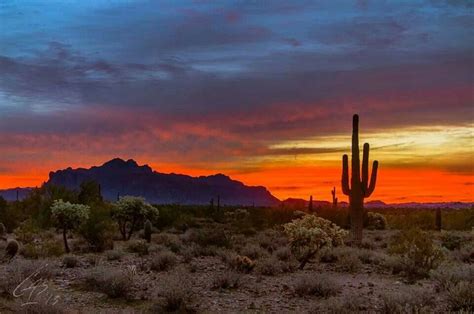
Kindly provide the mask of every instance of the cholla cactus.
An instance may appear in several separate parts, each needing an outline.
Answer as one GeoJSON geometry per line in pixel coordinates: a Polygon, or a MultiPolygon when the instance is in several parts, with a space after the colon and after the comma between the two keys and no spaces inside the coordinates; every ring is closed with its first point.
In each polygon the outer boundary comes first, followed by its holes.
{"type": "Polygon", "coordinates": [[[387,222],[385,216],[379,213],[369,212],[367,214],[367,225],[368,229],[382,230],[386,230],[387,222]]]}
{"type": "Polygon", "coordinates": [[[348,233],[331,222],[325,219],[312,215],[307,215],[302,218],[293,221],[284,225],[284,230],[289,239],[292,252],[300,263],[299,269],[303,269],[306,263],[317,254],[320,249],[324,247],[330,247],[343,245],[343,240],[347,235],[348,233]]]}
{"type": "Polygon", "coordinates": [[[117,221],[121,235],[124,241],[129,240],[134,232],[141,229],[140,228],[143,224],[145,219],[156,219],[159,215],[158,209],[146,202],[144,198],[131,196],[125,196],[120,198],[114,205],[112,213],[112,217],[117,221]]]}
{"type": "Polygon", "coordinates": [[[12,239],[9,239],[5,248],[5,256],[11,259],[16,255],[19,249],[19,244],[16,240],[12,239]]]}
{"type": "Polygon", "coordinates": [[[151,221],[147,219],[144,225],[144,237],[149,244],[151,241],[152,229],[152,225],[151,221]]]}
{"type": "Polygon", "coordinates": [[[65,202],[61,200],[55,200],[51,208],[51,213],[57,228],[62,229],[65,252],[69,253],[70,251],[67,240],[67,232],[76,228],[88,219],[90,210],[90,206],[79,204],[73,204],[69,202],[65,202]]]}

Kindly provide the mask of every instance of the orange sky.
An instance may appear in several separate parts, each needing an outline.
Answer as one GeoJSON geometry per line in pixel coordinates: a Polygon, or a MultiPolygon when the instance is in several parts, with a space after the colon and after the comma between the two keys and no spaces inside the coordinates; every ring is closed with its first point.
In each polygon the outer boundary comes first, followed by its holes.
{"type": "MultiPolygon", "coordinates": [[[[29,159],[19,160],[12,158],[3,164],[8,171],[0,172],[0,188],[36,186],[47,180],[49,171],[70,167],[88,167],[101,164],[115,157],[126,159],[133,158],[140,164],[148,164],[156,171],[166,173],[175,172],[194,176],[223,173],[248,185],[265,185],[279,200],[290,197],[307,198],[311,195],[317,200],[330,200],[332,187],[337,186],[339,200],[347,200],[346,196],[341,195],[340,183],[341,171],[341,155],[347,152],[350,156],[350,134],[344,134],[327,135],[294,140],[262,142],[263,148],[256,153],[238,154],[232,158],[224,158],[213,161],[191,162],[195,155],[203,152],[190,150],[179,158],[185,158],[180,162],[173,162],[177,155],[154,156],[145,150],[139,151],[132,155],[126,152],[130,149],[131,142],[127,139],[116,153],[100,154],[101,150],[107,151],[107,147],[98,142],[86,145],[82,138],[76,140],[79,146],[64,144],[67,139],[56,138],[55,146],[64,148],[53,152],[47,152],[48,146],[41,150],[41,142],[26,152],[13,148],[4,151],[4,157],[26,155],[29,159]],[[30,155],[40,157],[32,159],[30,155]]],[[[467,202],[474,202],[474,193],[472,125],[463,126],[411,127],[361,133],[360,140],[361,144],[367,141],[371,144],[370,165],[375,158],[380,162],[377,186],[371,199],[392,203],[417,201],[422,202],[462,201],[467,202]]],[[[136,137],[134,143],[141,143],[136,137]]],[[[50,143],[50,138],[44,141],[50,143]]]]}

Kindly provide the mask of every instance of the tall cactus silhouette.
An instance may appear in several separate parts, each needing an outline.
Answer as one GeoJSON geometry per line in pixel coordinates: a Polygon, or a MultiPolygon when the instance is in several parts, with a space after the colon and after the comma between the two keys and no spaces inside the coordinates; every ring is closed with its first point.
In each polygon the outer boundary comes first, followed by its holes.
{"type": "Polygon", "coordinates": [[[313,211],[313,197],[311,194],[310,199],[308,205],[308,212],[312,213],[313,211]]]}
{"type": "Polygon", "coordinates": [[[351,183],[349,187],[349,175],[348,156],[343,154],[342,164],[343,168],[342,175],[342,190],[344,195],[349,195],[351,227],[351,233],[353,240],[356,244],[361,243],[362,239],[364,214],[364,198],[368,198],[374,191],[376,184],[378,164],[378,161],[374,161],[373,164],[371,177],[369,182],[369,144],[365,143],[363,147],[363,154],[362,169],[360,169],[359,146],[359,118],[356,113],[353,117],[352,148],[352,154],[351,183]]]}
{"type": "Polygon", "coordinates": [[[336,187],[333,187],[332,192],[331,190],[332,197],[333,209],[337,209],[338,202],[338,198],[336,196],[336,187]]]}

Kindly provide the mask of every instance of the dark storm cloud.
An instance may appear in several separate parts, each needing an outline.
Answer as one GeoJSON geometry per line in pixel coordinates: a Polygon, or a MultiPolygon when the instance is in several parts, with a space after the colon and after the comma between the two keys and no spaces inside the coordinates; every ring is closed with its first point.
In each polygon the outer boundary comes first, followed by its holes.
{"type": "Polygon", "coordinates": [[[6,28],[0,32],[0,129],[3,134],[54,134],[110,136],[154,130],[161,134],[169,130],[185,130],[169,147],[163,139],[155,143],[173,149],[190,146],[196,147],[222,146],[234,154],[260,154],[262,142],[276,138],[285,139],[339,132],[353,112],[362,113],[369,129],[399,126],[466,123],[472,119],[472,74],[473,60],[471,18],[466,6],[459,1],[432,1],[389,3],[375,1],[339,2],[237,1],[224,5],[203,1],[196,2],[84,2],[80,4],[46,3],[25,3],[0,6],[0,12],[6,28]],[[253,143],[244,144],[250,135],[253,143]]]}

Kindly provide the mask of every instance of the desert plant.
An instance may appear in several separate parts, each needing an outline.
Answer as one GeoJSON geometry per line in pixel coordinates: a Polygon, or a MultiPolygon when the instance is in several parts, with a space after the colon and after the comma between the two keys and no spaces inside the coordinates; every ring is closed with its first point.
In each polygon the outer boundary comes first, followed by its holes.
{"type": "Polygon", "coordinates": [[[151,242],[152,230],[152,224],[150,220],[148,218],[145,222],[144,227],[144,237],[149,244],[151,242]]]}
{"type": "Polygon", "coordinates": [[[150,266],[151,270],[160,272],[161,271],[165,271],[170,269],[175,266],[177,262],[177,258],[175,254],[169,251],[165,251],[159,253],[155,256],[153,258],[150,266]]]}
{"type": "Polygon", "coordinates": [[[278,249],[273,253],[279,260],[283,261],[287,261],[291,260],[292,255],[291,250],[290,248],[285,246],[278,249]]]}
{"type": "Polygon", "coordinates": [[[311,194],[310,199],[308,205],[308,212],[311,213],[313,212],[313,197],[311,194]]]}
{"type": "Polygon", "coordinates": [[[387,292],[382,295],[383,309],[382,313],[427,313],[432,312],[431,306],[435,303],[431,295],[427,294],[420,290],[412,288],[407,288],[402,291],[396,292],[387,292]]]}
{"type": "Polygon", "coordinates": [[[73,268],[79,265],[79,260],[76,256],[70,255],[64,257],[62,263],[64,267],[69,268],[73,268]]]}
{"type": "Polygon", "coordinates": [[[313,215],[307,215],[301,218],[284,225],[284,230],[289,238],[290,246],[293,254],[300,263],[299,269],[303,269],[306,263],[311,259],[324,247],[329,247],[338,246],[343,244],[343,239],[346,235],[348,233],[331,222],[322,218],[317,217],[313,215]]]}
{"type": "Polygon", "coordinates": [[[356,113],[353,117],[352,148],[352,164],[351,183],[349,187],[349,175],[348,156],[343,154],[342,188],[343,193],[349,196],[350,209],[351,229],[352,238],[355,243],[359,243],[362,242],[364,214],[364,198],[368,198],[374,191],[376,184],[378,164],[378,161],[374,161],[373,164],[371,177],[369,182],[369,144],[365,143],[363,147],[363,154],[362,169],[360,169],[359,144],[359,117],[356,113]]]}
{"type": "Polygon", "coordinates": [[[350,254],[342,254],[338,256],[336,269],[341,272],[345,272],[354,273],[358,272],[361,268],[362,267],[362,263],[358,256],[354,254],[348,253],[350,254]]]}
{"type": "Polygon", "coordinates": [[[113,249],[113,237],[115,229],[114,223],[110,216],[110,205],[101,203],[96,203],[91,206],[88,219],[80,226],[78,233],[84,238],[87,243],[89,250],[93,252],[102,252],[105,250],[113,249]]]}
{"type": "Polygon", "coordinates": [[[238,255],[232,258],[232,260],[229,260],[231,267],[237,270],[242,272],[247,273],[251,272],[255,266],[255,262],[246,256],[242,256],[238,255]]]}
{"type": "Polygon", "coordinates": [[[474,282],[464,281],[464,280],[455,284],[449,285],[447,289],[447,300],[451,310],[454,311],[458,311],[463,312],[470,313],[474,311],[474,282]]]}
{"type": "Polygon", "coordinates": [[[442,232],[441,237],[441,242],[442,246],[452,251],[452,250],[456,250],[461,248],[463,240],[461,237],[454,234],[450,232],[442,232]]]}
{"type": "Polygon", "coordinates": [[[128,243],[127,247],[127,251],[131,253],[136,253],[140,256],[148,255],[149,253],[149,246],[145,241],[141,240],[135,240],[137,241],[132,241],[128,243]]]}
{"type": "Polygon", "coordinates": [[[231,271],[227,271],[222,274],[219,274],[213,279],[212,286],[213,289],[234,289],[238,287],[240,283],[241,276],[239,273],[231,271]]]}
{"type": "Polygon", "coordinates": [[[474,265],[456,264],[449,264],[445,265],[443,264],[435,270],[430,271],[430,277],[436,282],[437,290],[447,290],[451,286],[456,285],[462,281],[466,281],[470,282],[474,285],[474,265]]]}
{"type": "Polygon", "coordinates": [[[13,239],[9,239],[5,248],[5,256],[10,259],[12,259],[18,253],[19,247],[20,247],[18,242],[17,241],[13,239]]]}
{"type": "Polygon", "coordinates": [[[123,297],[128,298],[130,294],[133,283],[133,277],[127,276],[124,272],[114,268],[98,266],[91,270],[86,276],[84,282],[87,288],[91,290],[98,291],[104,293],[111,298],[121,298],[123,297]]]}
{"type": "Polygon", "coordinates": [[[387,225],[387,222],[385,216],[379,213],[369,212],[367,214],[367,227],[368,229],[377,230],[385,230],[387,225]]]}
{"type": "Polygon", "coordinates": [[[58,228],[62,230],[65,252],[69,253],[70,251],[67,239],[67,232],[76,228],[82,223],[88,219],[90,210],[89,206],[78,204],[72,204],[64,201],[60,199],[53,202],[53,204],[51,207],[51,213],[54,220],[55,224],[58,228]]]}
{"type": "Polygon", "coordinates": [[[123,196],[114,205],[112,212],[112,217],[117,221],[122,238],[125,241],[130,239],[134,232],[138,230],[143,224],[145,219],[157,219],[159,214],[158,209],[146,202],[144,198],[131,196],[123,196]]]}
{"type": "Polygon", "coordinates": [[[262,259],[258,261],[257,261],[255,269],[257,273],[263,275],[268,276],[272,276],[276,275],[281,272],[282,272],[282,269],[280,261],[276,258],[272,256],[272,257],[262,259]]]}
{"type": "Polygon", "coordinates": [[[331,189],[332,199],[332,203],[333,209],[337,209],[338,203],[338,198],[336,196],[336,187],[333,187],[332,191],[331,189]]]}
{"type": "Polygon", "coordinates": [[[191,312],[189,309],[189,304],[193,297],[191,289],[188,288],[189,282],[190,280],[184,275],[179,273],[175,273],[170,276],[168,276],[162,279],[163,285],[158,291],[158,295],[162,297],[162,301],[157,303],[153,305],[151,309],[151,313],[162,313],[166,312],[181,313],[191,312]]]}
{"type": "Polygon", "coordinates": [[[426,277],[430,270],[437,268],[444,258],[444,254],[440,248],[434,243],[432,238],[429,234],[418,229],[411,229],[402,231],[394,237],[389,248],[389,253],[399,255],[404,266],[404,270],[409,277],[426,277]]]}
{"type": "Polygon", "coordinates": [[[116,261],[121,260],[124,254],[122,251],[114,250],[107,250],[109,251],[105,251],[105,256],[108,261],[116,261]]]}
{"type": "Polygon", "coordinates": [[[341,289],[339,285],[327,275],[310,275],[306,274],[297,278],[294,288],[296,294],[300,296],[311,295],[327,298],[327,297],[336,295],[341,289]]]}

